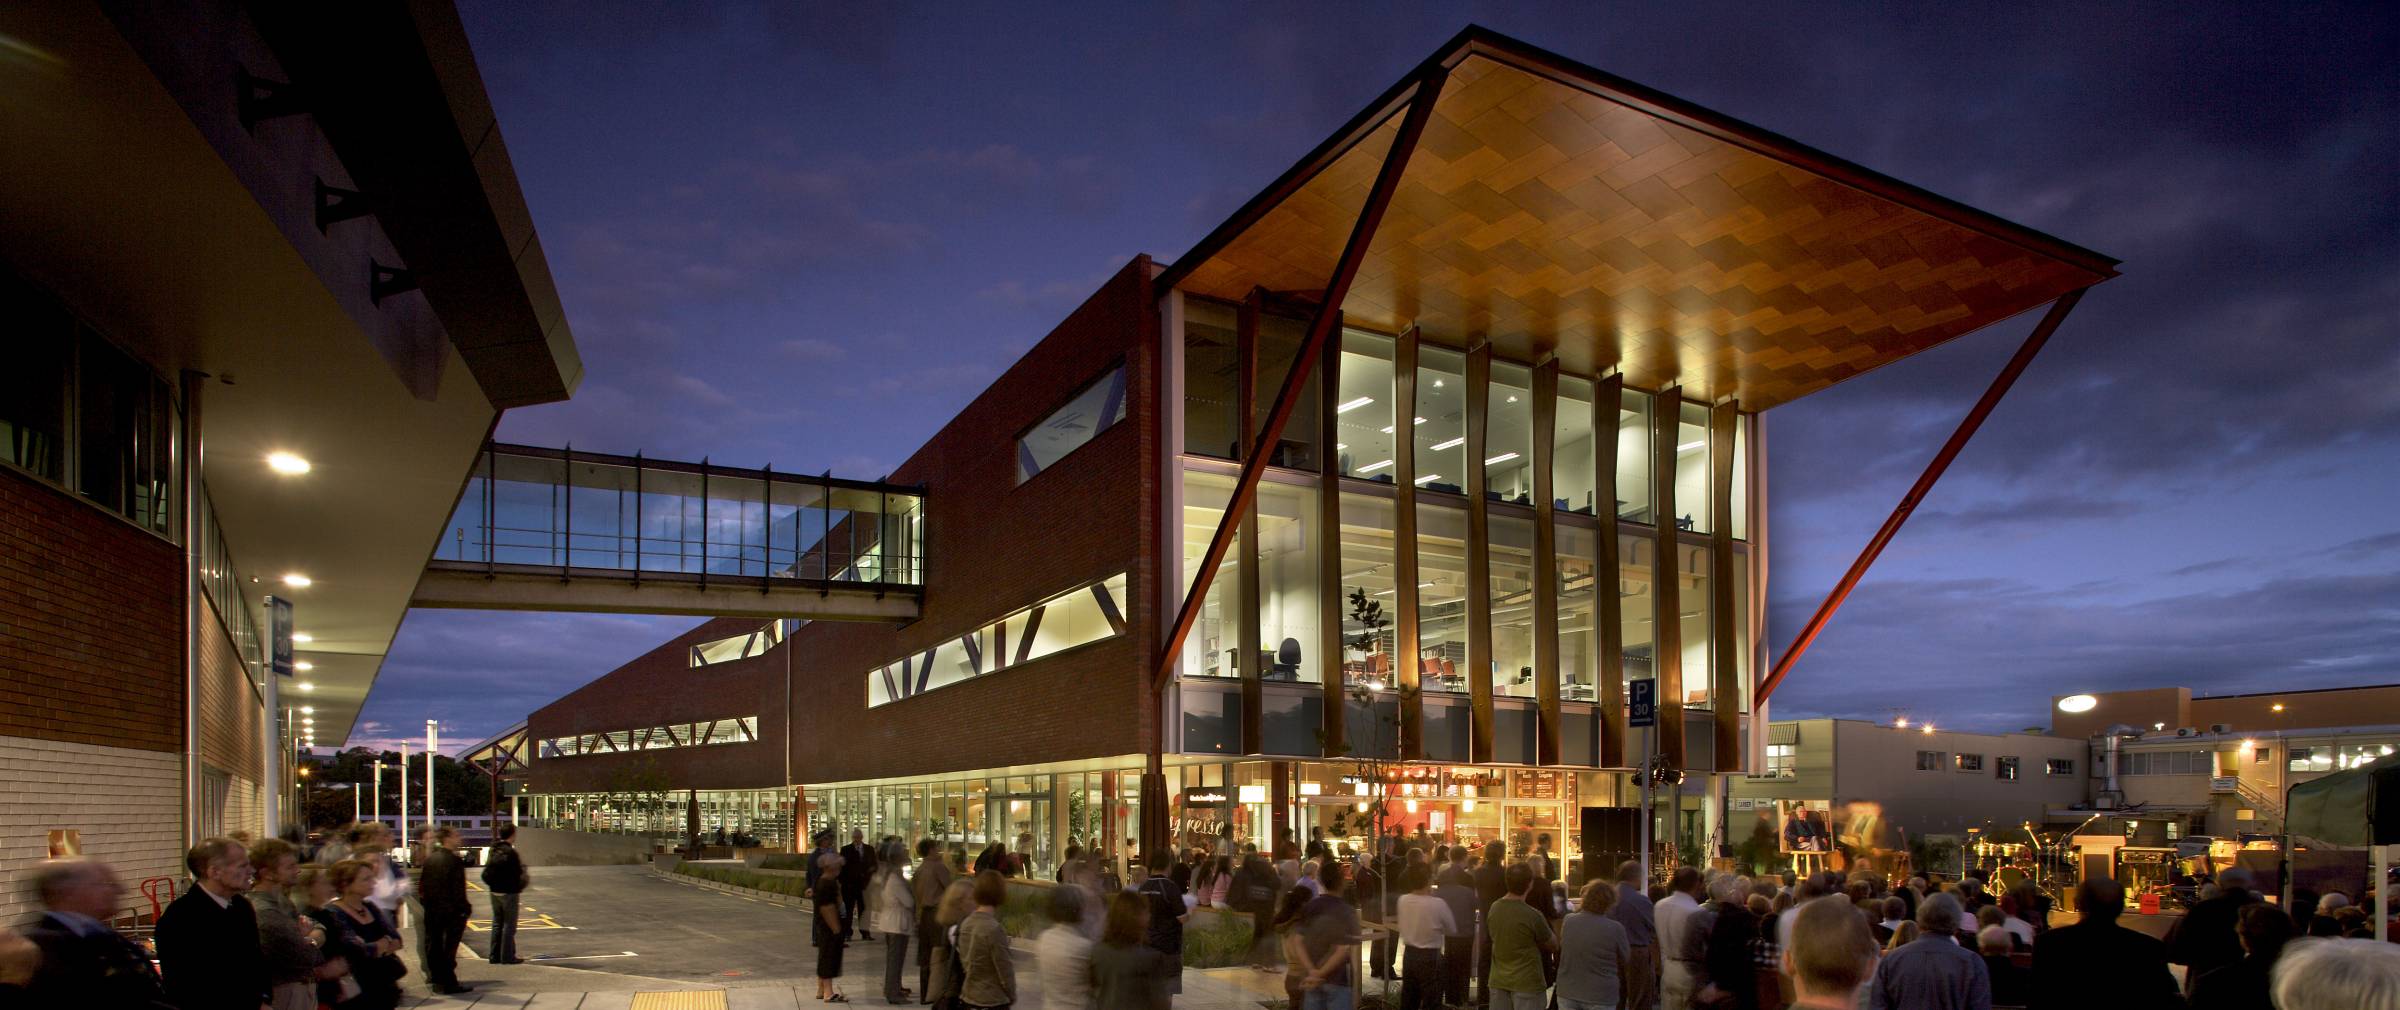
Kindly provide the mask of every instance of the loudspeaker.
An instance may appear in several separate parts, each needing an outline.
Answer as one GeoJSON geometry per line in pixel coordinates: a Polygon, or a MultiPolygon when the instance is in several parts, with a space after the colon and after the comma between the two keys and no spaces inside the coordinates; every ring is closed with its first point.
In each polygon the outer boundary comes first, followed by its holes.
{"type": "Polygon", "coordinates": [[[1612,877],[1618,864],[1639,856],[1640,809],[1625,807],[1586,807],[1581,810],[1580,830],[1584,865],[1569,878],[1571,893],[1580,893],[1581,885],[1597,877],[1612,877]]]}

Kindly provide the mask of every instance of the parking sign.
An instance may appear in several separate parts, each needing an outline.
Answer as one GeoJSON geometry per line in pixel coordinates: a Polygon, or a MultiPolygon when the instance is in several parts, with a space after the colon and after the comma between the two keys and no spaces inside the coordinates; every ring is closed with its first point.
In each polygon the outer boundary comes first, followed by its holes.
{"type": "Polygon", "coordinates": [[[1628,695],[1630,712],[1628,723],[1630,727],[1652,727],[1656,722],[1655,679],[1646,678],[1630,681],[1628,695]]]}

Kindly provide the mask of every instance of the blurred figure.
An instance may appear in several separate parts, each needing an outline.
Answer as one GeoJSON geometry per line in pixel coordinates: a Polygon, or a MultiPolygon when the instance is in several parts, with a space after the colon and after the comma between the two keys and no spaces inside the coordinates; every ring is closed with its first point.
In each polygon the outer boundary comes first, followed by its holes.
{"type": "Polygon", "coordinates": [[[163,1010],[167,1007],[160,981],[145,952],[106,924],[117,912],[123,890],[111,868],[100,862],[77,858],[42,862],[33,875],[33,889],[46,910],[44,916],[26,928],[24,939],[38,952],[38,961],[23,984],[28,1007],[89,1007],[110,1010],[163,1010]]]}
{"type": "Polygon", "coordinates": [[[1873,973],[1877,964],[1876,946],[1864,920],[1843,899],[1819,898],[1799,905],[1790,934],[1781,949],[1781,968],[1794,984],[1794,1010],[1852,1010],[1859,1005],[1858,991],[1873,973]]]}
{"type": "Polygon", "coordinates": [[[1036,961],[1042,992],[1042,1010],[1087,1010],[1093,1003],[1091,964],[1093,941],[1086,933],[1083,922],[1086,898],[1083,888],[1073,884],[1062,884],[1050,891],[1047,910],[1050,923],[1037,940],[1036,961]]]}
{"type": "Polygon", "coordinates": [[[2076,905],[2082,917],[2078,924],[2051,929],[2036,941],[2033,969],[2034,990],[2029,1005],[2034,1010],[2074,1010],[2095,1006],[2132,1010],[2178,1006],[2179,991],[2167,967],[2165,946],[2156,939],[2116,923],[2123,910],[2124,887],[2112,878],[2090,877],[2078,884],[2076,905]]]}
{"type": "Polygon", "coordinates": [[[2272,996],[2277,1010],[2400,1010],[2400,945],[2369,940],[2311,938],[2290,943],[2272,971],[2272,996]]]}
{"type": "MultiPolygon", "coordinates": [[[[2013,960],[2017,940],[2005,926],[1988,924],[1977,933],[1978,945],[1990,982],[1990,1002],[1995,1005],[2010,1006],[2023,1006],[2030,997],[2031,974],[2028,969],[2018,967],[2013,960]]],[[[1986,911],[1992,910],[1993,906],[1986,905],[1986,911]]]]}
{"type": "Polygon", "coordinates": [[[456,851],[457,833],[449,827],[438,827],[425,832],[424,862],[417,882],[425,921],[419,924],[420,956],[431,990],[442,995],[467,992],[473,987],[461,983],[456,976],[457,950],[471,914],[471,904],[467,896],[464,863],[456,851]]]}
{"type": "Polygon", "coordinates": [[[2297,932],[2290,917],[2277,908],[2259,902],[2243,907],[2236,931],[2245,956],[2238,961],[2209,972],[2191,984],[2191,1004],[2194,1010],[2246,1010],[2250,1008],[2271,1008],[2270,983],[2273,967],[2297,932]]]}

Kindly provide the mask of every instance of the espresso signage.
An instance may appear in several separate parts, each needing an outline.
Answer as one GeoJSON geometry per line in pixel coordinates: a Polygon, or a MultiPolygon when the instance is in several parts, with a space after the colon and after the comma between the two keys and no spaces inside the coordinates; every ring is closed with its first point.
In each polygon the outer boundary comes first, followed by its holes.
{"type": "Polygon", "coordinates": [[[1187,787],[1183,793],[1182,802],[1185,807],[1196,807],[1225,806],[1231,802],[1231,796],[1221,788],[1209,787],[1187,787]]]}

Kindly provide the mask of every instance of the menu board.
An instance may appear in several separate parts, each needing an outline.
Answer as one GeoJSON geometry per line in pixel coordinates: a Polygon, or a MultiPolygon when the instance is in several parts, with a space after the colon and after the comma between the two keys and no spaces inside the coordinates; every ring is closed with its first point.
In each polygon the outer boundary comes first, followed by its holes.
{"type": "Polygon", "coordinates": [[[1574,782],[1571,773],[1541,770],[1518,770],[1511,773],[1511,798],[1521,800],[1573,800],[1574,782]]]}

